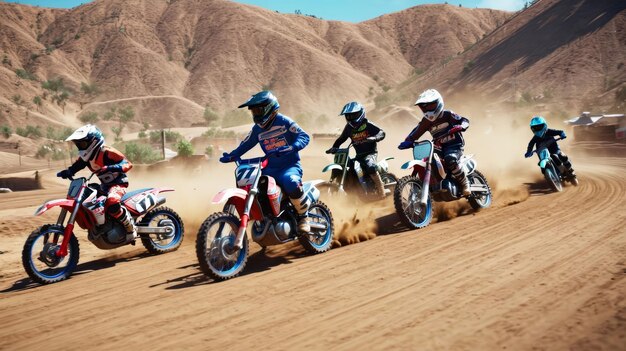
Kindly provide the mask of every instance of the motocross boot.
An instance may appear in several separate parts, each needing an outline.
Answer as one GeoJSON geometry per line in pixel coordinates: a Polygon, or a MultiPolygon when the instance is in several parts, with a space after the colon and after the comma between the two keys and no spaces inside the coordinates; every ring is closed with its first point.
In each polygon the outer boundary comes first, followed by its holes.
{"type": "Polygon", "coordinates": [[[123,212],[122,216],[118,219],[125,229],[127,234],[126,239],[127,243],[128,242],[132,241],[138,237],[135,224],[130,213],[126,208],[122,207],[122,212],[123,212]]]}
{"type": "Polygon", "coordinates": [[[374,183],[376,190],[378,196],[382,199],[384,199],[386,195],[390,193],[390,190],[384,188],[384,184],[381,177],[379,172],[375,172],[370,175],[370,176],[374,183]]]}
{"type": "Polygon", "coordinates": [[[308,210],[311,204],[311,200],[303,193],[301,197],[296,199],[291,197],[290,200],[296,210],[298,214],[298,233],[309,233],[311,229],[308,220],[308,210]]]}
{"type": "Polygon", "coordinates": [[[459,169],[460,172],[456,173],[457,172],[453,172],[453,176],[460,186],[460,189],[463,197],[466,197],[471,195],[469,181],[463,170],[459,169]]]}

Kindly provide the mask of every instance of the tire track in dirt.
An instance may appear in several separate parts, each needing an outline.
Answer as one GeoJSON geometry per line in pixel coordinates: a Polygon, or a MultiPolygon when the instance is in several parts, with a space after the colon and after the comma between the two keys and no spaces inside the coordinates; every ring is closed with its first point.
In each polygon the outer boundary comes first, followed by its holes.
{"type": "MultiPolygon", "coordinates": [[[[606,158],[586,167],[578,160],[581,186],[567,187],[563,193],[541,195],[540,185],[531,187],[538,195],[511,206],[499,207],[434,224],[422,230],[379,236],[374,240],[333,250],[323,255],[307,256],[295,245],[269,249],[266,255],[252,254],[245,275],[216,285],[199,273],[192,246],[184,246],[177,252],[161,256],[144,256],[139,248],[93,262],[82,257],[83,270],[69,280],[55,285],[0,293],[0,348],[34,348],[48,342],[52,335],[74,345],[101,349],[119,346],[163,349],[210,345],[215,348],[248,349],[252,347],[328,349],[405,348],[411,345],[423,349],[519,349],[592,348],[619,349],[624,336],[626,240],[623,229],[626,219],[624,214],[626,182],[622,175],[626,168],[622,159],[606,158]],[[51,315],[63,319],[63,329],[48,323],[51,315]]],[[[2,288],[14,282],[2,280],[2,288]]]]}

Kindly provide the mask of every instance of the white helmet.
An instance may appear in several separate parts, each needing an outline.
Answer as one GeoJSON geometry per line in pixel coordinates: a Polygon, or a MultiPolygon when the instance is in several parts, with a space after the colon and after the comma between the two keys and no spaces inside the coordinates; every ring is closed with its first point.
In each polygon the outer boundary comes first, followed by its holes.
{"type": "Polygon", "coordinates": [[[95,157],[104,143],[104,138],[102,133],[95,125],[87,124],[73,132],[65,141],[73,141],[79,150],[79,156],[83,161],[87,162],[95,157]]]}
{"type": "Polygon", "coordinates": [[[421,93],[415,104],[415,105],[419,106],[423,113],[425,118],[432,122],[436,120],[440,116],[442,112],[444,107],[444,103],[443,98],[437,90],[433,89],[429,89],[421,93]]]}

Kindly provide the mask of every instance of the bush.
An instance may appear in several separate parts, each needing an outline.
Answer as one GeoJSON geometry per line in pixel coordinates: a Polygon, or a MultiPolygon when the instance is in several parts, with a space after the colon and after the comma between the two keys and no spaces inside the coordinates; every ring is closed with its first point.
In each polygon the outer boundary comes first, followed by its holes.
{"type": "Polygon", "coordinates": [[[214,153],[214,149],[212,145],[208,145],[205,149],[205,155],[209,156],[207,157],[212,157],[214,153]]]}
{"type": "Polygon", "coordinates": [[[73,131],[71,128],[67,127],[59,129],[56,129],[52,127],[47,127],[46,133],[46,137],[49,139],[62,141],[66,139],[69,135],[71,135],[73,131]]]}
{"type": "MultiPolygon", "coordinates": [[[[184,138],[183,137],[180,133],[172,131],[166,130],[165,133],[166,143],[176,143],[180,140],[184,138]]],[[[151,131],[149,134],[149,139],[151,143],[160,143],[161,141],[161,131],[151,131]]]]}
{"type": "Polygon", "coordinates": [[[194,152],[192,144],[189,141],[182,139],[176,144],[177,151],[179,156],[184,157],[188,157],[192,156],[194,152]]]}
{"type": "Polygon", "coordinates": [[[157,161],[162,158],[160,154],[150,147],[150,145],[139,143],[130,142],[125,145],[125,154],[128,159],[132,162],[137,163],[152,163],[157,161]]]}
{"type": "Polygon", "coordinates": [[[138,138],[143,139],[147,138],[147,133],[146,135],[145,131],[140,131],[138,134],[138,138]]]}
{"type": "Polygon", "coordinates": [[[55,161],[64,159],[66,156],[65,152],[60,148],[58,148],[51,144],[47,144],[49,145],[44,145],[40,146],[35,156],[36,158],[41,159],[45,158],[48,159],[55,160],[55,161]]]}
{"type": "Polygon", "coordinates": [[[24,79],[36,81],[36,77],[30,72],[24,69],[16,69],[15,72],[18,77],[22,79],[24,79]]]}
{"type": "Polygon", "coordinates": [[[7,125],[3,125],[1,126],[0,127],[0,134],[6,138],[8,138],[10,137],[12,133],[12,128],[7,125]]]}
{"type": "Polygon", "coordinates": [[[219,118],[218,114],[214,111],[208,106],[206,106],[204,111],[203,116],[206,121],[209,125],[217,121],[219,118]]]}
{"type": "Polygon", "coordinates": [[[79,120],[84,123],[88,123],[92,124],[97,122],[99,119],[99,117],[97,113],[92,111],[93,112],[88,112],[79,116],[79,120]]]}
{"type": "Polygon", "coordinates": [[[35,138],[39,138],[43,136],[43,132],[42,134],[41,129],[39,126],[33,126],[29,125],[24,128],[18,127],[16,130],[16,134],[17,134],[23,137],[35,138]]]}
{"type": "Polygon", "coordinates": [[[222,127],[226,128],[229,127],[238,126],[251,123],[252,122],[252,118],[249,112],[241,109],[231,110],[225,114],[222,123],[222,127]]]}
{"type": "Polygon", "coordinates": [[[233,131],[224,131],[224,130],[213,127],[212,127],[202,134],[204,137],[211,138],[231,138],[236,137],[236,133],[233,131]]]}

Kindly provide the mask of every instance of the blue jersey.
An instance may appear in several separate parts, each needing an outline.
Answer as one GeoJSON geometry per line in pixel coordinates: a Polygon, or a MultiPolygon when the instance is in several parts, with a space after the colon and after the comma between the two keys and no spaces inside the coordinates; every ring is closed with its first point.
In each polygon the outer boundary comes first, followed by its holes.
{"type": "Polygon", "coordinates": [[[265,154],[284,146],[290,146],[294,149],[292,152],[276,157],[269,158],[267,168],[274,169],[282,169],[294,166],[299,165],[300,157],[298,152],[304,148],[309,142],[310,138],[308,134],[301,129],[298,124],[288,117],[278,113],[269,128],[264,129],[255,124],[251,131],[238,147],[231,152],[231,156],[240,157],[259,143],[262,149],[265,154]]]}

